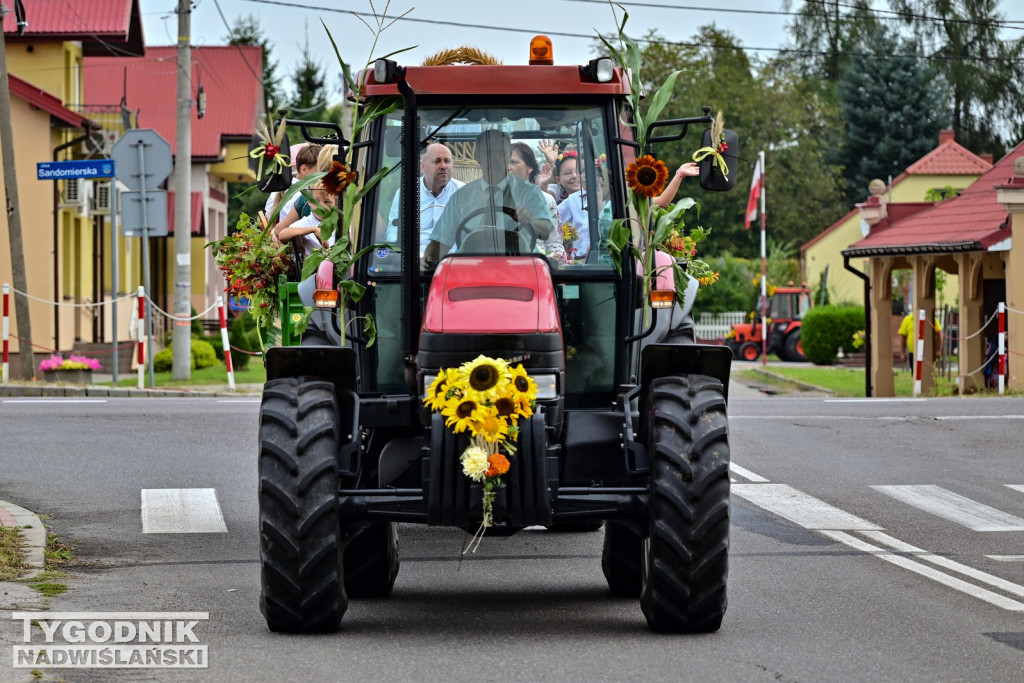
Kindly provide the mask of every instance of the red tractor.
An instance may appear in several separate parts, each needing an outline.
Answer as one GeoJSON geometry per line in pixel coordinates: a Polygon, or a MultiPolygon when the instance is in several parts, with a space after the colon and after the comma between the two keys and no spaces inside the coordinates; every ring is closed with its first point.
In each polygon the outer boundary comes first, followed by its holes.
{"type": "MultiPolygon", "coordinates": [[[[639,153],[627,121],[629,81],[609,60],[582,66],[400,66],[380,59],[358,105],[388,110],[350,144],[338,129],[320,138],[310,133],[331,124],[288,121],[303,128],[305,139],[353,146],[360,180],[396,168],[363,198],[358,215],[360,248],[386,241],[386,231],[397,226],[398,248],[373,248],[356,261],[349,277],[369,285],[363,298],[340,308],[320,303],[304,332],[288,329],[324,286],[321,272],[314,282],[288,283],[283,296],[283,345],[268,350],[259,430],[259,519],[262,573],[261,609],[271,630],[293,632],[333,631],[339,627],[349,599],[389,595],[399,570],[398,523],[476,530],[481,520],[481,488],[463,475],[458,460],[468,441],[423,406],[424,393],[439,372],[483,355],[522,363],[539,387],[534,417],[520,423],[515,457],[494,507],[488,544],[530,526],[605,526],[601,564],[612,595],[637,597],[651,629],[670,632],[710,632],[719,629],[725,612],[729,527],[729,452],[726,404],[732,354],[725,347],[696,345],[691,310],[698,284],[692,278],[685,297],[645,317],[639,266],[627,251],[617,271],[605,247],[609,218],[626,216],[625,166],[639,153]],[[439,141],[454,151],[456,171],[471,179],[480,141],[491,130],[534,146],[542,139],[564,141],[578,152],[581,168],[606,167],[611,185],[604,201],[582,206],[591,236],[589,252],[569,261],[550,258],[535,248],[539,237],[509,204],[463,218],[455,231],[455,249],[433,265],[420,258],[419,158],[426,146],[439,141]],[[340,330],[368,314],[377,321],[376,343],[340,330]],[[395,201],[400,207],[398,220],[388,220],[395,201]]],[[[693,126],[713,123],[707,107],[702,115],[645,124],[666,133],[648,140],[678,140],[693,126]]],[[[734,182],[738,141],[729,130],[728,180],[703,163],[701,183],[706,189],[728,190],[734,182]]],[[[597,172],[582,177],[590,196],[597,196],[597,172]]]]}
{"type": "MultiPolygon", "coordinates": [[[[801,341],[801,318],[811,306],[810,290],[805,287],[788,286],[775,288],[774,292],[768,297],[768,327],[767,344],[768,352],[774,352],[783,361],[806,362],[801,341]]],[[[726,343],[733,351],[735,358],[747,361],[756,361],[762,352],[761,304],[759,298],[758,309],[753,315],[753,322],[734,325],[727,336],[726,343]]]]}

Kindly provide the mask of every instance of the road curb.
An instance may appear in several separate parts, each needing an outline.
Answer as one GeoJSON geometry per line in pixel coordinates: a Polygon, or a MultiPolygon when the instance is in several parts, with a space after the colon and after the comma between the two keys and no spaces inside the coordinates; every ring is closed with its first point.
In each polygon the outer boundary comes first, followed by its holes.
{"type": "Polygon", "coordinates": [[[0,500],[0,526],[15,527],[19,529],[19,534],[24,540],[24,548],[26,556],[26,564],[30,567],[29,571],[19,578],[33,578],[45,569],[45,559],[44,550],[46,545],[47,531],[38,515],[22,507],[4,500],[0,500]]]}
{"type": "Polygon", "coordinates": [[[70,398],[80,397],[131,398],[158,397],[234,397],[259,395],[262,387],[258,390],[250,388],[231,389],[171,389],[92,386],[63,385],[31,383],[21,384],[0,384],[0,398],[13,397],[28,397],[51,398],[55,397],[70,398]]]}
{"type": "Polygon", "coordinates": [[[820,392],[834,397],[834,392],[826,388],[793,379],[781,374],[772,372],[763,368],[747,368],[755,373],[800,387],[802,390],[820,392]]]}

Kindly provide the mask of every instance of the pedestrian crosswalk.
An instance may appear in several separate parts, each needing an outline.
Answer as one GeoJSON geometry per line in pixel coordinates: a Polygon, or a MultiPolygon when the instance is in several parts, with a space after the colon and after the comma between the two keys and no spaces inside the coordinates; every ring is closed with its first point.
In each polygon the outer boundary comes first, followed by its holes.
{"type": "MultiPolygon", "coordinates": [[[[734,496],[768,512],[858,551],[865,553],[1008,611],[1024,612],[1024,586],[898,539],[876,521],[863,519],[785,484],[771,483],[767,478],[734,465],[732,491],[734,496]]],[[[981,533],[1024,531],[1024,519],[936,485],[876,485],[869,488],[941,520],[981,533]]],[[[1024,554],[984,555],[984,558],[999,562],[1024,562],[1024,554]]],[[[1024,485],[1006,484],[1008,488],[1024,493],[1024,485]]],[[[1018,542],[1014,550],[1023,546],[1018,542]]]]}
{"type": "Polygon", "coordinates": [[[924,511],[979,532],[1012,531],[1024,531],[1024,519],[1001,511],[940,487],[932,485],[878,485],[871,488],[924,511]]]}

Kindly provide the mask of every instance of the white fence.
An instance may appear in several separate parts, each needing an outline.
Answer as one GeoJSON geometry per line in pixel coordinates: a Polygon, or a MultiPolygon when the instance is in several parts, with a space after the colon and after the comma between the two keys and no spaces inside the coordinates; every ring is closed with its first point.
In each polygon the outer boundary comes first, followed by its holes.
{"type": "Polygon", "coordinates": [[[740,324],[747,321],[747,313],[740,311],[712,314],[699,314],[695,324],[695,331],[697,338],[705,340],[714,340],[724,338],[733,325],[740,324]]]}

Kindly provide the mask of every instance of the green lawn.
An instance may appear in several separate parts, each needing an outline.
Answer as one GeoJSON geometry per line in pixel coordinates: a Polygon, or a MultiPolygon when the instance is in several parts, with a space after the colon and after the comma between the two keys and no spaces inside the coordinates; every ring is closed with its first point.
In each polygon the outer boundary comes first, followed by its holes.
{"type": "MultiPolygon", "coordinates": [[[[809,365],[776,365],[768,367],[767,371],[773,374],[826,389],[841,397],[863,397],[865,393],[865,368],[831,367],[809,365]]],[[[905,371],[896,371],[894,375],[895,396],[912,396],[914,383],[911,374],[905,371]]],[[[954,378],[948,379],[941,375],[936,382],[937,393],[931,395],[946,396],[957,396],[957,389],[954,378]]],[[[742,378],[754,381],[766,382],[765,375],[757,370],[748,370],[741,373],[742,378]]]]}
{"type": "MultiPolygon", "coordinates": [[[[228,385],[227,371],[223,363],[218,362],[215,366],[197,370],[192,370],[190,378],[186,380],[177,380],[173,379],[170,372],[154,372],[154,385],[159,388],[173,388],[180,387],[228,385]]],[[[249,361],[246,369],[240,371],[236,369],[234,373],[236,384],[263,384],[266,380],[266,371],[259,358],[254,358],[249,361]]],[[[134,372],[129,375],[119,375],[118,387],[137,387],[137,374],[134,372]]],[[[146,369],[143,379],[145,387],[149,387],[149,375],[146,369]]]]}

